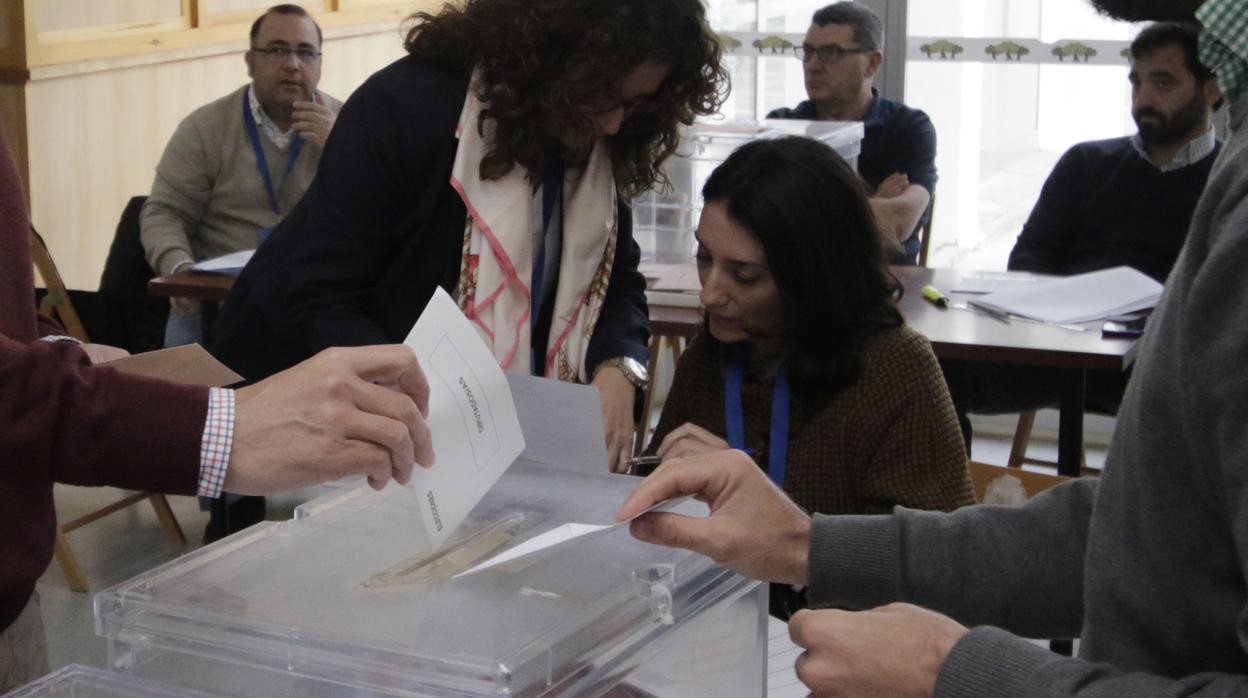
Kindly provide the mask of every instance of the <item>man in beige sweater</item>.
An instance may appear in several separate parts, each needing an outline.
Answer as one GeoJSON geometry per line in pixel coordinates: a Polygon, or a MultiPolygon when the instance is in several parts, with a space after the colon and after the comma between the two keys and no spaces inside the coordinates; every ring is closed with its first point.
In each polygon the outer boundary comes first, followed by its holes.
{"type": "MultiPolygon", "coordinates": [[[[159,161],[151,193],[141,213],[141,238],[149,264],[159,275],[170,274],[199,260],[257,247],[264,235],[298,202],[311,181],[341,102],[316,90],[321,71],[321,31],[310,15],[297,5],[276,5],[265,12],[250,28],[250,49],[244,54],[251,83],[194,111],[180,123],[159,161]]],[[[200,310],[196,301],[174,298],[166,333],[166,347],[202,340],[200,310]]]]}

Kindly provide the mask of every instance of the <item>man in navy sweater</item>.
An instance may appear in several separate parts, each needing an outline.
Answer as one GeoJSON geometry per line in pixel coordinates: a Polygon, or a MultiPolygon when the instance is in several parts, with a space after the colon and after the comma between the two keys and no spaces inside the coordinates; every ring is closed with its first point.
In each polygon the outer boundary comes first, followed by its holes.
{"type": "MultiPolygon", "coordinates": [[[[1009,259],[1008,269],[1066,276],[1126,264],[1164,283],[1183,245],[1190,220],[1220,147],[1211,128],[1211,114],[1223,97],[1211,70],[1199,61],[1197,28],[1183,23],[1158,23],[1145,28],[1131,44],[1132,115],[1140,131],[1134,136],[1077,144],[1064,154],[1049,177],[1009,259]]],[[[971,432],[967,412],[990,414],[1021,412],[1056,405],[1062,383],[1056,369],[987,363],[947,361],[942,364],[969,451],[971,432]]],[[[1116,412],[1128,377],[1126,373],[1089,371],[1087,378],[1087,406],[1103,412],[1116,412]]]]}
{"type": "Polygon", "coordinates": [[[926,113],[880,96],[872,83],[883,62],[884,34],[881,19],[862,3],[837,2],[815,11],[802,45],[794,50],[802,61],[805,85],[809,99],[792,108],[775,109],[767,118],[864,122],[864,135],[857,164],[858,173],[872,189],[871,206],[883,233],[900,247],[891,257],[892,263],[915,265],[921,245],[920,230],[930,215],[929,205],[937,182],[935,129],[926,113]]]}

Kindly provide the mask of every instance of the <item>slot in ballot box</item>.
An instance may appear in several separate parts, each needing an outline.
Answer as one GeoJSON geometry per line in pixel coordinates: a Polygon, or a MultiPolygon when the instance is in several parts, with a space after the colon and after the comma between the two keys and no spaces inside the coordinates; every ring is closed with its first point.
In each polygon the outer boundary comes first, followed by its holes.
{"type": "MultiPolygon", "coordinates": [[[[457,579],[450,577],[526,540],[568,522],[607,524],[638,480],[627,476],[580,474],[517,463],[499,481],[445,546],[434,552],[416,545],[420,514],[396,485],[379,494],[363,486],[335,492],[301,506],[292,522],[260,524],[98,594],[95,601],[97,632],[108,639],[109,664],[113,670],[223,695],[408,696],[758,696],[764,693],[766,650],[766,599],[764,587],[691,553],[648,545],[632,539],[625,527],[457,579]]],[[[687,501],[678,511],[703,515],[705,505],[687,501]]]]}
{"type": "Polygon", "coordinates": [[[701,190],[711,172],[740,146],[752,141],[794,135],[809,137],[827,144],[856,169],[864,128],[862,122],[846,122],[767,119],[760,122],[696,122],[685,130],[676,153],[662,165],[670,183],[668,188],[658,187],[637,197],[632,205],[634,235],[642,251],[642,263],[677,264],[689,262],[693,256],[693,235],[702,206],[701,190]]]}

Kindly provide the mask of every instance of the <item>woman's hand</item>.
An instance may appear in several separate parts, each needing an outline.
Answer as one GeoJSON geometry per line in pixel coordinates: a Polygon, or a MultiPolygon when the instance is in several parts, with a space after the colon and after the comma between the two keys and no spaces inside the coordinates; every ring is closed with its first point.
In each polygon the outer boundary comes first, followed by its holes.
{"type": "Polygon", "coordinates": [[[124,349],[107,345],[90,343],[85,343],[79,346],[87,355],[92,364],[100,364],[131,355],[124,349]]]}
{"type": "Polygon", "coordinates": [[[608,461],[611,472],[620,473],[626,472],[631,456],[631,450],[635,427],[633,418],[636,389],[621,370],[612,366],[605,366],[596,372],[591,384],[598,388],[602,409],[608,461]]]}
{"type": "Polygon", "coordinates": [[[729,449],[729,445],[726,440],[695,424],[688,422],[668,433],[655,452],[665,462],[672,459],[729,449]]]}

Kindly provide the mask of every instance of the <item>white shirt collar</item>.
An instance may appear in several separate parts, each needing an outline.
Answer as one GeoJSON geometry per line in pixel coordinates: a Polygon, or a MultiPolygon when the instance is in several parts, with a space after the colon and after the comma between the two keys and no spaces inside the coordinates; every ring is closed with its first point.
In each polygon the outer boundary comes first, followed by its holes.
{"type": "Polygon", "coordinates": [[[1164,167],[1159,167],[1149,159],[1142,140],[1138,132],[1131,137],[1131,144],[1142,158],[1162,172],[1168,172],[1180,169],[1197,163],[1212,153],[1216,145],[1215,131],[1212,126],[1207,132],[1194,138],[1177,151],[1172,161],[1164,167]]]}
{"type": "Polygon", "coordinates": [[[280,151],[288,149],[295,135],[293,127],[285,132],[281,131],[275,123],[263,109],[255,95],[253,86],[249,85],[247,93],[251,112],[259,128],[280,151]]]}

